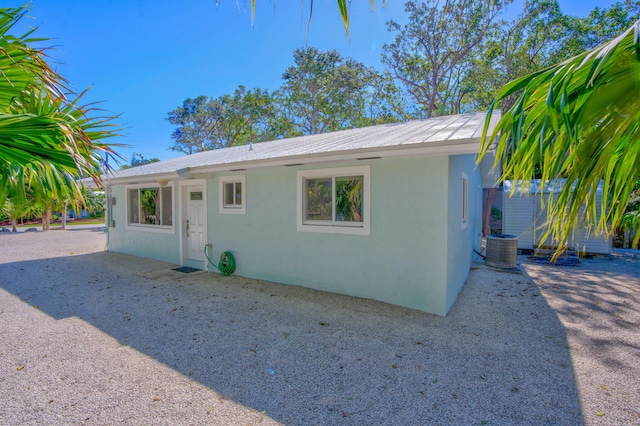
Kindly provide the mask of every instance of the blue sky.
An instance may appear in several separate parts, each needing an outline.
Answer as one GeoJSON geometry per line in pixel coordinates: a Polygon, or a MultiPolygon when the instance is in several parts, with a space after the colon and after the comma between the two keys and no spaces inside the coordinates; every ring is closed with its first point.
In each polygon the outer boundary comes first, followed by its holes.
{"type": "MultiPolygon", "coordinates": [[[[48,37],[56,48],[50,53],[58,71],[70,81],[77,92],[91,87],[84,102],[101,102],[100,107],[112,113],[121,115],[119,121],[124,127],[123,136],[111,141],[129,145],[117,150],[128,160],[134,152],[149,158],[169,159],[181,155],[170,150],[172,126],[165,119],[169,111],[181,105],[186,98],[203,95],[216,97],[231,92],[239,85],[273,91],[279,87],[281,74],[293,62],[292,51],[305,45],[337,50],[343,55],[381,69],[380,56],[382,44],[392,41],[393,35],[386,30],[386,23],[390,18],[402,23],[406,20],[402,1],[388,0],[386,8],[371,12],[367,0],[353,0],[351,7],[351,38],[345,37],[335,0],[315,0],[311,27],[307,34],[308,0],[271,1],[257,0],[256,21],[252,29],[248,0],[222,0],[217,8],[214,0],[142,0],[116,0],[106,1],[76,0],[33,0],[29,18],[18,27],[38,26],[37,36],[48,37]]],[[[615,2],[611,0],[559,0],[564,13],[584,16],[596,6],[607,7],[615,2]]],[[[24,3],[11,0],[9,6],[18,6],[24,3]]]]}

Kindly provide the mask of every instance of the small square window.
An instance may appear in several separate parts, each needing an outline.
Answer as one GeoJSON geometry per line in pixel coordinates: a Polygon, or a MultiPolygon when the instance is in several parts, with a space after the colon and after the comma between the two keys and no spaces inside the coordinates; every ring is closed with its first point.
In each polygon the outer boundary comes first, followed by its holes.
{"type": "Polygon", "coordinates": [[[246,212],[245,208],[246,206],[245,194],[243,190],[245,185],[245,175],[239,176],[224,176],[220,177],[220,213],[227,214],[245,214],[246,212]]]}

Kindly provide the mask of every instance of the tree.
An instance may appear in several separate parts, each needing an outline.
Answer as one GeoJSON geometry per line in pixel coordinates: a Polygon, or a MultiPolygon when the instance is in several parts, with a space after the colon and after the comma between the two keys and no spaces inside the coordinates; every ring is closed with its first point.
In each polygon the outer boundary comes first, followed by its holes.
{"type": "Polygon", "coordinates": [[[222,143],[227,140],[227,145],[241,145],[252,142],[257,143],[295,135],[293,124],[283,113],[276,97],[267,90],[259,89],[248,90],[241,84],[232,95],[226,94],[219,99],[224,109],[224,120],[218,130],[218,140],[222,143]]]}
{"type": "Polygon", "coordinates": [[[595,7],[587,17],[574,19],[572,31],[573,31],[572,42],[568,42],[566,46],[566,56],[573,56],[596,47],[616,37],[630,27],[640,16],[640,1],[636,0],[624,0],[623,2],[619,2],[612,5],[607,9],[603,9],[599,7],[595,7]]]}
{"type": "Polygon", "coordinates": [[[215,127],[222,116],[222,108],[220,104],[214,100],[210,100],[205,96],[198,96],[196,99],[189,98],[184,101],[182,106],[168,113],[167,120],[172,124],[180,126],[172,133],[171,137],[175,140],[174,145],[169,149],[187,154],[187,155],[211,149],[215,127]]]}
{"type": "Polygon", "coordinates": [[[388,88],[388,79],[356,60],[343,58],[337,51],[331,50],[324,52],[314,47],[294,49],[294,65],[286,69],[282,76],[283,84],[278,91],[279,101],[287,118],[293,122],[295,130],[298,134],[317,134],[347,128],[359,127],[379,122],[398,121],[396,110],[397,104],[393,98],[393,91],[388,88]]]}
{"type": "Polygon", "coordinates": [[[29,207],[33,205],[33,200],[31,194],[27,194],[23,187],[21,188],[16,186],[8,189],[12,197],[6,199],[3,206],[3,212],[10,220],[12,228],[12,232],[17,232],[17,228],[18,220],[22,219],[30,213],[31,208],[29,207]]]}
{"type": "MultiPolygon", "coordinates": [[[[500,22],[494,31],[489,34],[484,44],[474,55],[470,69],[462,82],[462,92],[467,93],[466,98],[462,100],[465,108],[476,111],[487,109],[502,86],[515,79],[555,63],[567,57],[566,50],[568,44],[573,43],[576,38],[574,27],[574,20],[562,14],[557,0],[526,0],[521,13],[514,20],[500,22]]],[[[506,109],[512,105],[515,100],[515,95],[501,102],[500,107],[506,109]]]]}
{"type": "Polygon", "coordinates": [[[88,190],[86,195],[84,198],[85,203],[84,208],[91,214],[95,216],[100,216],[104,210],[105,196],[105,191],[94,191],[88,190]]]}
{"type": "Polygon", "coordinates": [[[126,164],[121,167],[121,169],[127,169],[144,165],[153,163],[161,161],[156,157],[150,158],[146,158],[141,154],[133,153],[131,157],[130,164],[126,165],[126,164]]]}
{"type": "Polygon", "coordinates": [[[13,180],[18,176],[27,173],[34,179],[45,180],[54,192],[68,186],[74,191],[80,191],[81,186],[78,177],[92,177],[98,184],[102,183],[101,174],[105,159],[114,155],[113,146],[99,141],[115,134],[116,129],[111,122],[112,117],[90,117],[96,110],[79,104],[83,94],[76,95],[69,90],[67,82],[48,65],[44,50],[33,47],[34,43],[47,40],[31,37],[34,29],[21,36],[12,35],[11,30],[27,14],[28,8],[24,6],[17,8],[0,8],[0,206],[6,199],[13,180]]]}
{"type": "Polygon", "coordinates": [[[552,218],[547,237],[553,235],[561,245],[568,240],[572,228],[582,220],[597,220],[597,229],[609,232],[619,226],[634,189],[634,185],[640,173],[640,53],[640,20],[616,38],[593,49],[509,83],[500,92],[489,110],[480,159],[496,140],[496,162],[502,162],[503,178],[528,181],[534,177],[535,169],[539,164],[543,181],[564,178],[566,182],[554,203],[548,203],[548,217],[552,218]],[[500,101],[518,93],[515,104],[504,112],[492,135],[486,133],[491,116],[500,101]],[[596,190],[602,184],[602,203],[596,203],[596,190]]]}
{"type": "Polygon", "coordinates": [[[294,50],[294,65],[287,68],[283,74],[283,85],[274,93],[261,89],[248,90],[242,84],[233,93],[214,98],[203,96],[186,99],[181,107],[169,112],[166,120],[178,126],[171,135],[175,142],[170,149],[188,154],[208,150],[278,139],[295,136],[397,121],[405,116],[402,97],[389,75],[381,74],[359,62],[344,58],[336,51],[323,52],[315,48],[302,48],[294,50]]]}
{"type": "Polygon", "coordinates": [[[472,59],[496,25],[496,19],[510,0],[488,2],[484,0],[427,0],[423,2],[411,0],[405,4],[405,10],[409,15],[409,22],[402,27],[392,20],[388,24],[389,31],[398,33],[393,43],[383,46],[382,62],[389,67],[393,76],[398,80],[418,107],[418,115],[426,118],[436,115],[453,114],[461,112],[462,100],[466,93],[461,83],[469,72],[472,59]]]}
{"type": "Polygon", "coordinates": [[[355,127],[363,127],[378,124],[391,123],[400,121],[404,121],[415,118],[412,112],[408,107],[406,100],[402,92],[395,83],[390,73],[388,72],[379,73],[371,69],[371,73],[367,76],[368,82],[368,87],[362,102],[362,109],[361,118],[352,122],[355,127]]]}
{"type": "Polygon", "coordinates": [[[175,143],[170,149],[188,154],[208,150],[240,145],[251,142],[258,142],[291,135],[293,128],[292,124],[279,112],[273,96],[266,90],[257,89],[248,90],[243,86],[239,86],[231,95],[227,94],[215,99],[204,96],[200,96],[194,99],[186,99],[181,107],[169,112],[167,120],[173,124],[179,126],[172,134],[175,143]]]}

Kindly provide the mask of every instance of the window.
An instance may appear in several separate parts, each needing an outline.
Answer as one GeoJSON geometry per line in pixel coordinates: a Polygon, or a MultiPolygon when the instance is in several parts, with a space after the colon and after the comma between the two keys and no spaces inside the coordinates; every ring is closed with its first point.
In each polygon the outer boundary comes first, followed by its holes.
{"type": "Polygon", "coordinates": [[[141,226],[153,228],[173,229],[173,190],[172,186],[141,186],[133,188],[131,187],[127,188],[127,225],[136,227],[141,226]]]}
{"type": "Polygon", "coordinates": [[[220,199],[219,203],[220,209],[220,213],[225,214],[246,214],[245,175],[240,175],[238,176],[220,176],[220,199]]]}
{"type": "Polygon", "coordinates": [[[468,176],[464,173],[462,173],[462,198],[461,203],[462,207],[461,222],[461,229],[467,228],[468,224],[468,176]]]}
{"type": "Polygon", "coordinates": [[[369,166],[313,170],[298,171],[298,231],[370,235],[370,219],[369,215],[370,207],[370,191],[369,182],[370,170],[369,166]]]}

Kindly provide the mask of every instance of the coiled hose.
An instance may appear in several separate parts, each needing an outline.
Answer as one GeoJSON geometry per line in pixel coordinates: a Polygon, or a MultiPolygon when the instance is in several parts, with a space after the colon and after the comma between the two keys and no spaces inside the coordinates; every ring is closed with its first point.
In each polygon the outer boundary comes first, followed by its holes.
{"type": "Polygon", "coordinates": [[[217,266],[210,258],[207,251],[208,246],[204,246],[204,252],[205,256],[211,265],[220,271],[220,273],[226,276],[230,275],[234,272],[236,267],[235,260],[231,252],[227,251],[221,254],[217,266]]]}

